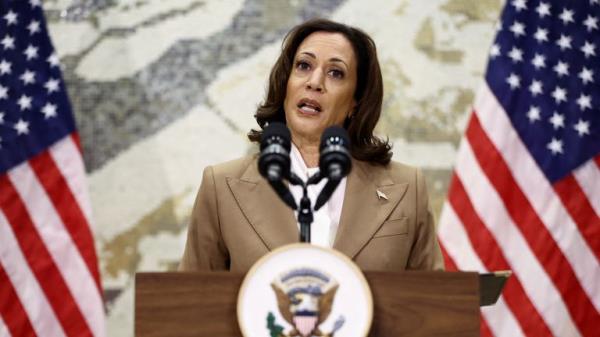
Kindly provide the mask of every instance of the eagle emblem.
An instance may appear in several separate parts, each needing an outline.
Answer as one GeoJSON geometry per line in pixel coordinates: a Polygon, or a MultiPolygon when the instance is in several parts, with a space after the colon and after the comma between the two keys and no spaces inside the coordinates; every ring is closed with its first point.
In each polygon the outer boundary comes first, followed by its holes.
{"type": "Polygon", "coordinates": [[[267,317],[267,324],[271,337],[293,337],[297,336],[304,337],[316,336],[333,337],[334,333],[343,326],[345,320],[342,315],[335,321],[332,331],[328,333],[322,332],[319,327],[330,315],[335,296],[339,286],[337,282],[323,272],[312,268],[298,268],[282,274],[270,284],[276,296],[280,314],[293,328],[288,332],[284,334],[284,328],[275,322],[275,317],[271,311],[267,317]]]}

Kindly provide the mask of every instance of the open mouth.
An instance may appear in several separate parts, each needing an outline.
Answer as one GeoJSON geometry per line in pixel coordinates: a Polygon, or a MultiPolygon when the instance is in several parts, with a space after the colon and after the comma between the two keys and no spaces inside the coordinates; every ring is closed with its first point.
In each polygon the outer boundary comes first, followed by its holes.
{"type": "Polygon", "coordinates": [[[316,101],[308,99],[303,99],[298,103],[297,108],[298,106],[299,110],[307,114],[316,114],[320,112],[321,112],[321,108],[320,104],[316,101]]]}

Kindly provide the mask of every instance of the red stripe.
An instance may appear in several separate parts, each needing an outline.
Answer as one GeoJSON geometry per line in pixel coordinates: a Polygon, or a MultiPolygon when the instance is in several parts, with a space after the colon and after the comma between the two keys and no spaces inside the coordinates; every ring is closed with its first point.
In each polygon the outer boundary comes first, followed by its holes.
{"type": "Polygon", "coordinates": [[[445,267],[446,271],[458,271],[458,268],[456,264],[452,258],[450,257],[441,240],[438,240],[442,253],[444,259],[445,267]]]}
{"type": "Polygon", "coordinates": [[[2,175],[0,179],[0,208],[6,215],[8,221],[18,241],[21,250],[53,309],[67,336],[93,336],[69,289],[66,284],[31,219],[22,200],[6,175],[2,175]]]}
{"type": "Polygon", "coordinates": [[[36,334],[30,321],[6,272],[0,263],[0,314],[11,336],[27,337],[30,336],[35,337],[36,334]]]}
{"type": "Polygon", "coordinates": [[[95,250],[93,237],[86,219],[66,181],[49,152],[45,151],[30,160],[30,165],[52,202],[62,222],[66,228],[95,281],[99,293],[102,294],[96,254],[95,250]]]}
{"type": "MultiPolygon", "coordinates": [[[[449,201],[463,225],[474,249],[487,270],[507,270],[512,269],[504,255],[498,243],[480,218],[473,206],[464,188],[464,186],[456,174],[452,178],[448,195],[449,201]]],[[[545,322],[527,296],[518,275],[513,275],[506,283],[503,292],[503,297],[508,306],[515,316],[524,331],[525,335],[534,337],[541,336],[553,336],[545,322]]]]}
{"type": "Polygon", "coordinates": [[[573,269],[554,240],[513,177],[508,166],[498,151],[487,136],[482,128],[477,115],[473,114],[466,132],[467,138],[482,169],[501,197],[508,212],[539,261],[561,294],[562,298],[581,333],[586,336],[593,336],[597,334],[596,322],[600,321],[600,316],[583,289],[575,275],[573,269]]]}
{"type": "Polygon", "coordinates": [[[594,160],[599,169],[600,169],[600,155],[599,155],[595,157],[594,160]]]}
{"type": "Polygon", "coordinates": [[[585,240],[595,254],[596,258],[600,260],[600,219],[594,210],[589,200],[572,174],[554,183],[553,187],[565,207],[577,225],[585,240]]]}
{"type": "Polygon", "coordinates": [[[480,336],[483,337],[490,337],[494,336],[492,332],[489,327],[485,318],[481,313],[480,315],[480,323],[481,321],[480,328],[480,336]]]}
{"type": "Polygon", "coordinates": [[[73,132],[70,137],[76,146],[80,154],[82,154],[82,150],[80,138],[78,133],[77,132],[73,132]]]}

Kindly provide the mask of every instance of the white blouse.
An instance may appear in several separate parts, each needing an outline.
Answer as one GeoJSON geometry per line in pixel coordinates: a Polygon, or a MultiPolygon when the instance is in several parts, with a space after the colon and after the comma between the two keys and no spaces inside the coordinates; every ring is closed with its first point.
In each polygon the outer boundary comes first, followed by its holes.
{"type": "MultiPolygon", "coordinates": [[[[314,244],[327,247],[332,247],[335,239],[339,224],[344,198],[347,177],[344,177],[328,201],[317,211],[313,211],[314,222],[311,225],[311,243],[314,244]]],[[[304,181],[314,174],[319,171],[318,167],[308,169],[299,151],[293,143],[290,156],[291,160],[291,171],[304,181]]],[[[311,201],[311,205],[313,208],[317,198],[327,181],[327,179],[323,179],[316,185],[310,185],[307,189],[308,196],[311,201]]],[[[298,206],[302,197],[302,186],[290,185],[290,190],[298,206]]],[[[296,218],[298,213],[295,212],[296,218]]]]}

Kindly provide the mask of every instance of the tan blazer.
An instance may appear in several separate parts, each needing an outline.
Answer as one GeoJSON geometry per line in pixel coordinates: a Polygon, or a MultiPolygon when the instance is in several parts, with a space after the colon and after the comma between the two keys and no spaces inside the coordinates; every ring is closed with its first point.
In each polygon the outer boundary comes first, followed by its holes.
{"type": "MultiPolygon", "coordinates": [[[[435,233],[433,218],[429,208],[425,182],[420,170],[394,162],[384,167],[353,160],[353,168],[347,179],[346,191],[338,230],[333,247],[353,259],[361,269],[395,271],[410,269],[443,270],[443,261],[435,233]],[[379,197],[377,191],[383,192],[387,199],[379,197]]],[[[228,270],[245,272],[261,257],[273,249],[299,240],[299,230],[292,210],[285,205],[258,172],[256,155],[205,168],[193,211],[185,249],[179,270],[228,270]]]]}

